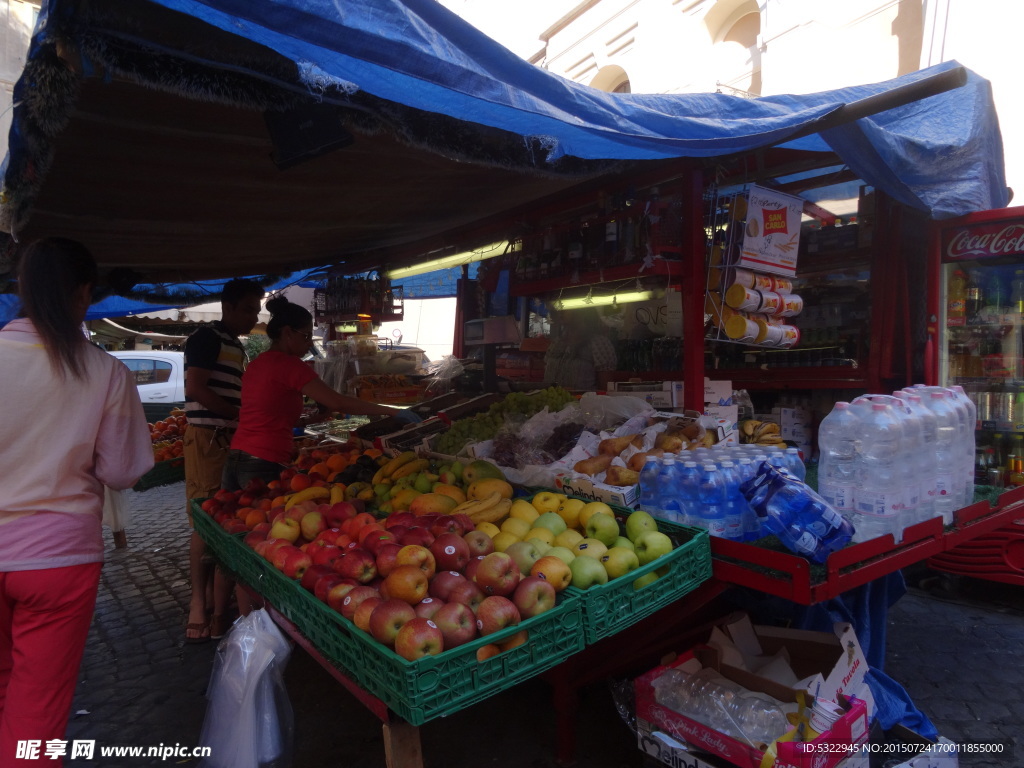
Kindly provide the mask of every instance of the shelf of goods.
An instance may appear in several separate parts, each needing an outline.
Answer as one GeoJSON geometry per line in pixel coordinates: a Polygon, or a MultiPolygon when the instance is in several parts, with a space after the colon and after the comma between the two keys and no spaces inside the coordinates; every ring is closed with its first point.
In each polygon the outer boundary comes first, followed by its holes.
{"type": "Polygon", "coordinates": [[[733,542],[718,538],[711,539],[714,578],[727,583],[747,587],[784,598],[802,605],[809,605],[830,599],[846,591],[910,565],[940,554],[1009,524],[1016,518],[1024,515],[1024,488],[1007,492],[998,497],[994,505],[985,499],[956,511],[952,525],[943,526],[941,518],[936,517],[907,528],[900,543],[894,543],[891,534],[853,545],[833,553],[823,566],[814,565],[804,558],[757,544],[733,542]]]}
{"type": "MultiPolygon", "coordinates": [[[[201,507],[202,500],[191,501],[197,531],[220,562],[239,579],[261,595],[344,675],[414,726],[453,713],[553,667],[584,648],[637,622],[692,591],[711,576],[710,547],[706,531],[660,522],[659,527],[674,543],[675,549],[628,574],[584,591],[570,587],[561,593],[555,609],[435,655],[409,662],[368,636],[244,544],[242,534],[228,534],[201,507]],[[480,661],[476,653],[485,645],[502,643],[525,629],[526,641],[480,661]],[[637,589],[633,581],[654,570],[659,577],[637,589]]],[[[631,510],[617,509],[619,523],[631,510]]]]}

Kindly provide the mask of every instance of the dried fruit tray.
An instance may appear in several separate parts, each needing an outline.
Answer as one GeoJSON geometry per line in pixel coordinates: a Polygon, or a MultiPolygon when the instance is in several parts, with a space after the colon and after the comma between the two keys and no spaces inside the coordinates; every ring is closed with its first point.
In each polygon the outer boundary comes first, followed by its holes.
{"type": "Polygon", "coordinates": [[[993,506],[987,499],[955,511],[953,525],[943,527],[941,518],[933,518],[907,528],[900,543],[894,543],[891,534],[853,545],[833,553],[823,565],[816,565],[799,556],[749,543],[730,542],[716,537],[711,540],[714,577],[723,582],[747,587],[805,605],[821,602],[910,565],[927,559],[1010,523],[1015,518],[1024,516],[1024,489],[1004,493],[993,506]]]}
{"type": "Polygon", "coordinates": [[[156,463],[153,468],[143,475],[133,487],[133,491],[140,492],[153,488],[184,481],[184,457],[177,457],[168,460],[156,463]]]}
{"type": "Polygon", "coordinates": [[[192,500],[196,529],[224,565],[245,583],[261,594],[330,660],[368,692],[380,699],[409,723],[417,726],[437,717],[449,715],[553,667],[584,647],[581,601],[575,595],[563,594],[555,608],[520,624],[441,653],[410,662],[371,638],[248,548],[239,537],[227,534],[192,500]],[[506,641],[522,630],[529,635],[524,643],[478,662],[476,653],[486,645],[506,641]]]}
{"type": "MultiPolygon", "coordinates": [[[[667,534],[675,546],[671,552],[625,575],[582,591],[571,587],[570,591],[580,596],[587,644],[592,643],[621,631],[694,590],[712,576],[711,553],[708,532],[701,529],[658,520],[658,529],[667,534]],[[654,571],[658,572],[658,578],[638,589],[634,587],[634,581],[654,571]]],[[[610,505],[621,525],[633,510],[610,505]]]]}

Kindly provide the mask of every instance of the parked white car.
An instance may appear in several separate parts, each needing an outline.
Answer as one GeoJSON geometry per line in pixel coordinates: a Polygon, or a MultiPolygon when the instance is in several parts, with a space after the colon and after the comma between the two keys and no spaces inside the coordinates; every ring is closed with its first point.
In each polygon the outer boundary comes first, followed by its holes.
{"type": "Polygon", "coordinates": [[[182,405],[185,399],[185,389],[184,356],[183,352],[163,351],[116,351],[110,353],[128,367],[135,379],[142,402],[155,404],[182,405]]]}

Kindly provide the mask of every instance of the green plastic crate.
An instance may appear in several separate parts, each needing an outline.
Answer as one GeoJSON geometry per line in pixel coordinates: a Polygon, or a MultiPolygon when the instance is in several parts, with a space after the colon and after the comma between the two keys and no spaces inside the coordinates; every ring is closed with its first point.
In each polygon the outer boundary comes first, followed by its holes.
{"type": "Polygon", "coordinates": [[[156,463],[153,468],[142,476],[133,487],[133,491],[140,492],[153,488],[184,481],[184,457],[177,457],[168,460],[156,463]]]}
{"type": "MultiPolygon", "coordinates": [[[[567,589],[582,599],[583,619],[587,644],[593,643],[622,630],[692,591],[712,576],[712,565],[709,534],[706,530],[677,524],[658,519],[657,523],[660,530],[668,535],[675,545],[673,551],[627,574],[606,583],[581,590],[571,587],[567,589]],[[634,581],[646,574],[660,569],[667,569],[658,579],[638,589],[633,588],[634,581]]],[[[624,519],[634,510],[609,504],[619,521],[622,531],[624,519]]]]}
{"type": "Polygon", "coordinates": [[[410,662],[374,640],[247,547],[240,536],[228,534],[192,500],[196,529],[223,564],[245,583],[260,593],[313,643],[323,655],[354,679],[362,688],[385,702],[390,708],[414,726],[453,713],[553,667],[585,646],[580,595],[563,592],[555,609],[499,632],[433,656],[410,662]],[[477,650],[490,643],[501,643],[523,629],[528,632],[527,642],[478,663],[477,650]]]}

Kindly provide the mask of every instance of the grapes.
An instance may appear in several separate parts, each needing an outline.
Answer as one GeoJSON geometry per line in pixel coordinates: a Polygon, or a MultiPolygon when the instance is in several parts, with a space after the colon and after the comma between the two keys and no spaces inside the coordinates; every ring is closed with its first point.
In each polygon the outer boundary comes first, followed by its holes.
{"type": "Polygon", "coordinates": [[[470,442],[480,442],[494,438],[507,421],[520,422],[540,411],[546,407],[552,412],[559,410],[575,398],[564,388],[555,386],[532,393],[513,392],[508,394],[503,400],[491,404],[487,411],[454,421],[448,431],[439,437],[437,449],[441,454],[456,455],[470,442]]]}

